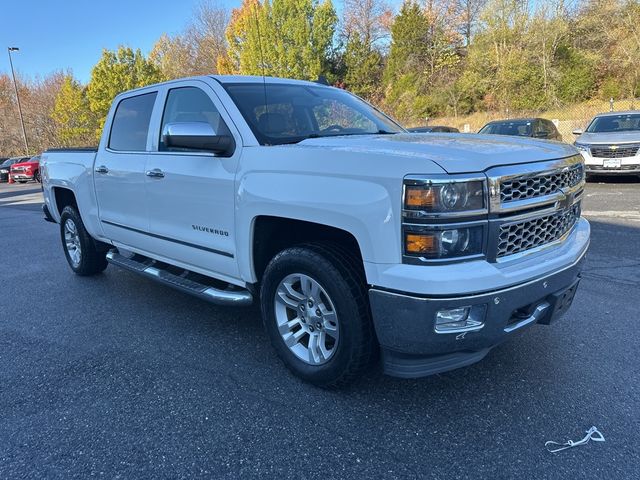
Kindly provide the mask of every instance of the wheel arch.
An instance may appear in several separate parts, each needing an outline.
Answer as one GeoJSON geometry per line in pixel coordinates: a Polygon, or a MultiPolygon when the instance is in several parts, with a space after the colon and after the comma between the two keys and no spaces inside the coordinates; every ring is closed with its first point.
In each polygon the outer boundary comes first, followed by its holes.
{"type": "Polygon", "coordinates": [[[332,226],[291,218],[266,215],[261,215],[254,218],[252,232],[250,261],[254,277],[259,283],[269,262],[277,253],[291,246],[307,243],[331,243],[339,245],[357,258],[358,262],[364,267],[363,258],[361,248],[355,236],[346,230],[332,226]]]}
{"type": "Polygon", "coordinates": [[[71,189],[63,187],[56,186],[52,187],[52,188],[57,214],[58,212],[58,219],[66,206],[73,206],[80,214],[78,207],[76,196],[74,192],[71,189]]]}

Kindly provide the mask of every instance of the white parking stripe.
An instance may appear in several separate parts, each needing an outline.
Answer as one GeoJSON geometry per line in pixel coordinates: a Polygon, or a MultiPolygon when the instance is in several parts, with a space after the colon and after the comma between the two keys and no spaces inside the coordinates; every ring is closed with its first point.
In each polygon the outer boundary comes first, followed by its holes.
{"type": "Polygon", "coordinates": [[[582,215],[589,217],[597,217],[620,218],[635,221],[640,221],[640,212],[636,210],[634,211],[595,211],[583,210],[582,215]]]}

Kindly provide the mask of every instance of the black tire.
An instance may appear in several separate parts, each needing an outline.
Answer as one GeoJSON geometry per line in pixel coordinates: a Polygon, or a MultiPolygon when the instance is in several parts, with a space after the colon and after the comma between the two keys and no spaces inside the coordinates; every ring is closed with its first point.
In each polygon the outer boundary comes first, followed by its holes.
{"type": "Polygon", "coordinates": [[[37,183],[41,183],[41,178],[39,170],[37,170],[34,174],[34,181],[37,183]]]}
{"type": "Polygon", "coordinates": [[[268,265],[263,276],[260,292],[260,297],[263,321],[270,340],[280,358],[293,373],[305,381],[321,387],[337,387],[347,384],[357,377],[370,365],[378,350],[368,302],[368,297],[363,268],[347,251],[338,246],[319,244],[306,244],[286,249],[277,254],[268,265]],[[286,344],[277,327],[275,300],[279,284],[288,276],[293,274],[301,274],[309,276],[319,283],[326,292],[334,306],[339,320],[339,340],[335,346],[335,351],[323,365],[311,365],[298,358],[286,344]]]}
{"type": "Polygon", "coordinates": [[[81,218],[75,207],[67,206],[62,211],[60,223],[60,232],[63,249],[65,256],[70,267],[76,274],[83,276],[91,276],[103,272],[108,265],[106,258],[106,250],[97,247],[96,243],[86,230],[81,218]],[[70,252],[65,239],[65,228],[70,221],[77,230],[77,238],[80,248],[79,261],[72,260],[70,252]]]}

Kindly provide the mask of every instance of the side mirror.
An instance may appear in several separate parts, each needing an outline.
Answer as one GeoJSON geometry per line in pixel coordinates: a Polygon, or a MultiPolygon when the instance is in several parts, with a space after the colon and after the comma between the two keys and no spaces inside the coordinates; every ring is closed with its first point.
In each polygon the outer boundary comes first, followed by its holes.
{"type": "Polygon", "coordinates": [[[574,130],[573,130],[572,134],[576,136],[582,135],[584,133],[582,129],[576,129],[574,130]]]}
{"type": "Polygon", "coordinates": [[[220,135],[215,132],[212,126],[206,122],[177,122],[166,124],[162,132],[162,139],[163,143],[166,148],[171,148],[201,151],[207,151],[219,154],[228,154],[232,152],[234,145],[233,137],[229,135],[220,135]]]}

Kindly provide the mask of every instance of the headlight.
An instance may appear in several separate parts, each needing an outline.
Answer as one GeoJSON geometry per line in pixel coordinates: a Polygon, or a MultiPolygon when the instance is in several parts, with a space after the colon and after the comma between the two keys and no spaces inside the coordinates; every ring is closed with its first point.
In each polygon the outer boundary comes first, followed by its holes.
{"type": "Polygon", "coordinates": [[[574,146],[580,151],[584,152],[588,152],[589,148],[589,145],[587,144],[583,144],[575,142],[574,141],[574,146]]]}
{"type": "Polygon", "coordinates": [[[405,231],[405,255],[420,257],[433,260],[440,259],[449,259],[479,255],[483,254],[484,236],[484,226],[467,226],[454,228],[447,225],[439,225],[437,226],[426,226],[413,230],[405,231]]]}
{"type": "Polygon", "coordinates": [[[404,205],[405,210],[417,210],[432,214],[440,214],[470,212],[475,212],[485,209],[485,180],[457,180],[453,175],[445,179],[413,180],[409,177],[405,180],[404,205]]]}

